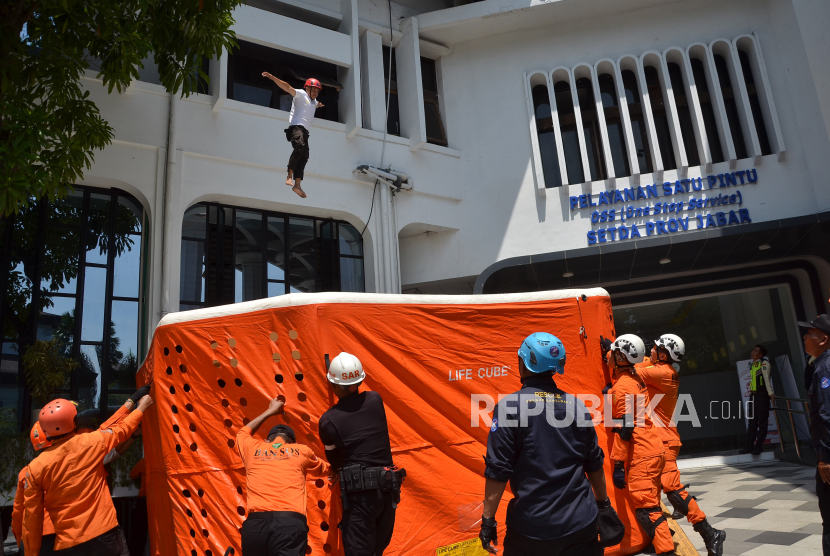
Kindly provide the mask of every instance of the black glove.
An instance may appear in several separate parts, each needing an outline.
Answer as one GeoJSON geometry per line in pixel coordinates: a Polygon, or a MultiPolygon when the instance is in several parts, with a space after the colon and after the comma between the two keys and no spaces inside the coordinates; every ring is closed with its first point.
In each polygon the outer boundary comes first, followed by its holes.
{"type": "Polygon", "coordinates": [[[145,395],[149,395],[150,391],[150,385],[145,385],[137,390],[131,395],[129,399],[133,402],[134,405],[137,405],[139,400],[145,395]]]}
{"type": "Polygon", "coordinates": [[[607,394],[613,386],[613,384],[609,382],[609,383],[605,384],[607,385],[603,388],[602,393],[603,395],[607,394]]]}
{"type": "Polygon", "coordinates": [[[600,339],[600,343],[602,351],[602,357],[603,361],[607,363],[607,359],[606,355],[611,349],[613,343],[612,340],[604,338],[601,334],[600,339]]]}
{"type": "Polygon", "coordinates": [[[597,522],[598,526],[599,544],[603,548],[619,544],[622,540],[625,534],[625,526],[621,521],[617,513],[610,503],[610,498],[603,501],[597,501],[598,513],[598,517],[597,522]]]}
{"type": "Polygon", "coordinates": [[[613,473],[613,482],[616,488],[621,489],[625,489],[627,485],[625,474],[624,462],[620,461],[616,461],[613,473]]]}
{"type": "Polygon", "coordinates": [[[492,548],[490,545],[491,541],[494,545],[498,545],[497,530],[497,521],[493,518],[486,518],[482,516],[481,530],[479,536],[483,547],[486,551],[491,552],[492,548]]]}

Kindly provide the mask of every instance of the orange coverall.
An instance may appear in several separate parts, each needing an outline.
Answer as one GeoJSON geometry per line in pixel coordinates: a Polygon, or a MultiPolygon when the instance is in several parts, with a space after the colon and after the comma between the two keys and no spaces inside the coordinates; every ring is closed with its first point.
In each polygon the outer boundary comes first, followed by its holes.
{"type": "Polygon", "coordinates": [[[130,437],[139,424],[143,414],[140,410],[135,410],[125,418],[106,429],[84,434],[74,434],[65,439],[60,439],[29,464],[24,484],[23,542],[26,556],[38,556],[43,532],[44,509],[47,508],[55,527],[56,537],[55,550],[62,550],[82,543],[106,533],[118,525],[115,510],[106,481],[106,473],[102,464],[104,457],[117,445],[130,437]]]}
{"type": "Polygon", "coordinates": [[[237,434],[237,447],[245,465],[247,478],[247,506],[249,512],[290,511],[307,515],[306,476],[323,477],[329,473],[330,465],[317,457],[308,446],[300,444],[284,444],[281,439],[273,442],[261,441],[252,437],[250,428],[246,426],[241,428],[237,434]]]}
{"type": "Polygon", "coordinates": [[[629,492],[635,507],[635,514],[638,521],[652,538],[655,550],[659,554],[674,551],[674,546],[670,530],[660,508],[660,479],[665,462],[663,445],[651,420],[644,410],[648,400],[648,391],[642,380],[627,371],[623,371],[609,392],[612,399],[612,415],[614,419],[622,419],[628,414],[636,416],[630,440],[624,440],[621,434],[616,434],[612,445],[611,460],[629,462],[627,478],[629,492]],[[653,535],[648,530],[653,529],[653,535]]]}
{"type": "Polygon", "coordinates": [[[706,516],[695,501],[683,487],[677,465],[677,458],[682,444],[676,425],[672,420],[677,402],[679,386],[679,374],[671,365],[665,362],[652,363],[636,365],[637,373],[643,380],[647,387],[650,400],[660,393],[664,395],[654,408],[654,412],[665,426],[655,426],[665,448],[666,462],[661,479],[663,489],[675,509],[685,514],[689,522],[694,525],[704,520],[706,516]]]}
{"type": "MultiPolygon", "coordinates": [[[[20,472],[14,502],[12,514],[12,531],[18,544],[22,543],[22,533],[24,494],[24,478],[28,468],[24,467],[20,472]]],[[[121,421],[128,413],[128,408],[123,404],[109,419],[102,424],[99,430],[104,430],[121,421]]],[[[42,534],[43,536],[55,534],[55,529],[47,509],[44,513],[44,518],[42,534]]]]}

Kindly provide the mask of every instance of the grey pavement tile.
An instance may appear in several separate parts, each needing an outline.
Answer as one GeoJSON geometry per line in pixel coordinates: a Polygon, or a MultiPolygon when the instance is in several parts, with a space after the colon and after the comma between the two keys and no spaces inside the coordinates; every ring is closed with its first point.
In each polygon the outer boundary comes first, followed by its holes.
{"type": "Polygon", "coordinates": [[[766,500],[801,500],[805,502],[809,502],[811,501],[817,504],[817,497],[814,493],[805,491],[783,492],[777,491],[779,492],[770,492],[761,496],[759,499],[766,500]]]}
{"type": "Polygon", "coordinates": [[[733,500],[721,503],[721,505],[725,507],[736,508],[755,508],[759,504],[764,501],[760,499],[752,499],[738,498],[733,500]]]}
{"type": "Polygon", "coordinates": [[[725,528],[726,534],[727,534],[726,541],[728,544],[731,541],[740,542],[744,542],[748,539],[757,536],[760,532],[757,530],[748,529],[730,528],[725,528]]]}
{"type": "Polygon", "coordinates": [[[730,518],[751,519],[768,510],[764,509],[744,508],[734,507],[726,511],[718,514],[715,517],[723,519],[730,518]]]}
{"type": "Polygon", "coordinates": [[[724,555],[735,556],[739,556],[761,545],[762,544],[737,541],[731,541],[728,537],[724,544],[723,553],[724,555]]]}
{"type": "Polygon", "coordinates": [[[810,534],[802,533],[791,533],[770,531],[766,531],[754,537],[752,537],[745,542],[748,542],[762,544],[770,544],[786,546],[792,545],[808,537],[810,534]]]}
{"type": "Polygon", "coordinates": [[[791,484],[787,484],[775,484],[765,485],[759,488],[759,490],[766,491],[782,492],[791,491],[801,485],[791,484]]]}
{"type": "Polygon", "coordinates": [[[792,509],[795,511],[818,511],[818,504],[817,497],[815,501],[807,502],[792,509]]]}
{"type": "Polygon", "coordinates": [[[736,491],[756,491],[760,490],[758,485],[750,484],[742,484],[725,490],[736,491]]]}
{"type": "Polygon", "coordinates": [[[793,531],[796,533],[802,533],[812,535],[821,535],[823,532],[822,524],[818,523],[811,523],[793,531]]]}

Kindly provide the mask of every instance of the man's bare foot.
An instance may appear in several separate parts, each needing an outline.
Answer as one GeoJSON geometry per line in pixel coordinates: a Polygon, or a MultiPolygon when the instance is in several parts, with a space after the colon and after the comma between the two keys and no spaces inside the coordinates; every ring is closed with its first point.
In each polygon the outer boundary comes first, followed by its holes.
{"type": "Polygon", "coordinates": [[[299,184],[295,186],[292,189],[296,194],[302,198],[307,198],[307,195],[303,190],[299,184]]]}
{"type": "Polygon", "coordinates": [[[290,176],[286,178],[285,184],[288,186],[293,188],[294,186],[294,184],[291,176],[290,176]]]}

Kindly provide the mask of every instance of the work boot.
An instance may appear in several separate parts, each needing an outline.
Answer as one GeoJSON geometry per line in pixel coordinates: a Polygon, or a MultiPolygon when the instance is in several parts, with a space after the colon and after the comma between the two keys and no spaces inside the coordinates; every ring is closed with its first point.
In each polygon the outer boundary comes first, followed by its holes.
{"type": "Polygon", "coordinates": [[[694,530],[700,534],[704,542],[708,552],[708,556],[722,556],[724,544],[726,537],[726,531],[715,529],[709,524],[707,519],[705,519],[693,525],[694,530]]]}
{"type": "Polygon", "coordinates": [[[759,455],[762,453],[763,449],[762,447],[756,447],[750,452],[754,455],[759,455]]]}
{"type": "Polygon", "coordinates": [[[675,509],[671,515],[671,518],[676,521],[680,521],[684,519],[685,515],[679,511],[675,509]]]}

